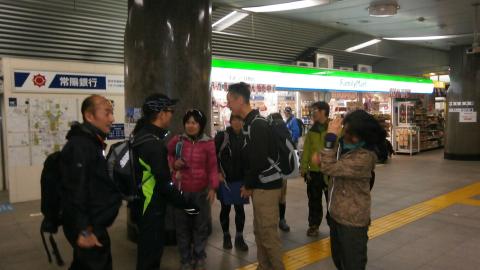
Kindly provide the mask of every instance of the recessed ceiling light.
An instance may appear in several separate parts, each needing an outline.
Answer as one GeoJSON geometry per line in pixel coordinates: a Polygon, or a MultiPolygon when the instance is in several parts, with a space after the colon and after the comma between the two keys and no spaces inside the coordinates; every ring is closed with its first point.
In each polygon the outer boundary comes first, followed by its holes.
{"type": "Polygon", "coordinates": [[[397,10],[401,7],[395,2],[388,3],[382,2],[375,2],[371,3],[368,9],[369,11],[369,15],[373,17],[388,17],[393,16],[397,14],[397,10]]]}
{"type": "Polygon", "coordinates": [[[264,6],[252,7],[248,7],[242,9],[248,11],[253,12],[277,12],[291,10],[301,9],[315,6],[329,4],[331,0],[303,0],[301,1],[296,1],[280,4],[268,5],[264,6]]]}
{"type": "Polygon", "coordinates": [[[375,39],[368,41],[357,45],[349,48],[344,51],[350,52],[353,52],[361,49],[367,47],[371,46],[378,43],[382,41],[381,39],[375,39]]]}

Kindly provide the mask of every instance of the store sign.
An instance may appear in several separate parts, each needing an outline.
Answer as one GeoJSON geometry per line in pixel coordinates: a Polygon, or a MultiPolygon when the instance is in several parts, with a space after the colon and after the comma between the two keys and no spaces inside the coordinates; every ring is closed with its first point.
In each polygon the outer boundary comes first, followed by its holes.
{"type": "Polygon", "coordinates": [[[477,112],[460,112],[459,117],[459,122],[464,123],[476,123],[477,121],[477,112]]]}
{"type": "Polygon", "coordinates": [[[475,110],[474,105],[476,104],[472,101],[457,101],[453,102],[449,102],[449,110],[447,110],[451,113],[453,113],[460,112],[458,113],[467,112],[474,112],[475,110]]]}
{"type": "Polygon", "coordinates": [[[125,139],[125,126],[123,123],[119,123],[117,124],[113,124],[111,128],[111,130],[107,137],[108,140],[121,140],[125,139]]]}
{"type": "Polygon", "coordinates": [[[376,92],[391,93],[392,89],[398,89],[407,90],[411,93],[430,94],[434,91],[433,82],[428,79],[400,76],[366,73],[312,68],[266,64],[218,59],[214,59],[212,71],[211,80],[230,83],[234,83],[242,81],[249,83],[249,81],[259,84],[275,85],[277,90],[293,91],[297,90],[312,91],[338,91],[361,92],[376,92]],[[249,80],[240,80],[244,78],[249,80]]]}
{"type": "MultiPolygon", "coordinates": [[[[265,84],[249,84],[252,92],[274,92],[276,88],[275,85],[265,84]]],[[[229,82],[231,83],[225,82],[211,82],[210,86],[212,91],[227,91],[229,86],[235,82],[229,82]]],[[[234,83],[239,82],[238,80],[234,83]]]]}
{"type": "Polygon", "coordinates": [[[123,93],[124,89],[124,77],[121,75],[111,75],[91,74],[56,72],[32,71],[14,71],[14,87],[15,91],[40,92],[69,92],[76,91],[81,92],[85,91],[90,92],[114,92],[123,93]]]}
{"type": "Polygon", "coordinates": [[[408,98],[412,92],[411,89],[407,89],[391,88],[390,91],[390,96],[394,98],[408,98]]]}

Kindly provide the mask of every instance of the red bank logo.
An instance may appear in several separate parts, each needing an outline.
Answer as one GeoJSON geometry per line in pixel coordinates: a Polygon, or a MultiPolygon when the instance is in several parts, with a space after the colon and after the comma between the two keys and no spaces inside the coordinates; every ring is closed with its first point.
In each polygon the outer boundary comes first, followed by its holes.
{"type": "Polygon", "coordinates": [[[35,86],[41,87],[45,86],[46,82],[46,77],[40,74],[38,74],[33,77],[33,82],[35,86]]]}

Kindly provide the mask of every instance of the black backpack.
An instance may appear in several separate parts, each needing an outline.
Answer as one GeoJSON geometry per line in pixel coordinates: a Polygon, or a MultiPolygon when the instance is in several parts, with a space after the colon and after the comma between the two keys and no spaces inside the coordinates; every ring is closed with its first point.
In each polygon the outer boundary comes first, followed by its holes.
{"type": "MultiPolygon", "coordinates": [[[[298,158],[290,131],[283,120],[276,120],[271,117],[266,118],[258,116],[251,122],[260,121],[267,121],[269,128],[270,128],[277,154],[277,157],[270,157],[268,160],[271,166],[262,172],[259,178],[262,183],[268,183],[280,179],[285,179],[297,177],[299,174],[299,163],[298,158]]],[[[250,126],[248,131],[243,133],[250,139],[250,126]]]]}
{"type": "Polygon", "coordinates": [[[135,165],[133,156],[134,156],[133,149],[144,143],[161,139],[152,134],[146,134],[139,137],[132,136],[126,140],[112,145],[107,156],[107,163],[108,173],[111,179],[118,188],[123,197],[124,200],[131,202],[139,198],[138,194],[141,187],[141,181],[137,181],[135,173],[135,165]]]}
{"type": "Polygon", "coordinates": [[[56,243],[52,234],[58,233],[58,229],[62,224],[62,214],[61,191],[61,171],[60,164],[61,152],[59,151],[49,155],[45,160],[43,169],[41,175],[41,211],[44,217],[43,222],[42,220],[40,231],[44,247],[46,251],[49,262],[52,263],[52,257],[49,248],[45,239],[45,233],[50,233],[49,240],[52,247],[52,252],[55,257],[56,262],[59,266],[63,266],[64,262],[60,254],[56,243]]]}
{"type": "Polygon", "coordinates": [[[301,119],[297,118],[294,119],[297,121],[300,131],[300,136],[303,136],[305,131],[305,125],[301,119]]]}

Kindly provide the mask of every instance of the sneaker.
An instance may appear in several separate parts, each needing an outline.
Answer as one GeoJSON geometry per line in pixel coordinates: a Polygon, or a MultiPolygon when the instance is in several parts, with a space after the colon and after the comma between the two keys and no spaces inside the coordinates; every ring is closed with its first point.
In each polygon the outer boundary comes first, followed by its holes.
{"type": "Polygon", "coordinates": [[[224,235],[223,246],[224,249],[228,250],[232,249],[232,245],[231,236],[229,235],[224,235]]]}
{"type": "Polygon", "coordinates": [[[245,252],[249,250],[249,248],[247,244],[245,242],[243,237],[241,236],[239,236],[235,238],[235,248],[241,251],[243,251],[245,252]]]}
{"type": "Polygon", "coordinates": [[[279,221],[279,226],[280,230],[281,230],[285,232],[289,232],[290,230],[290,228],[288,224],[287,224],[285,219],[283,219],[279,221]]]}
{"type": "Polygon", "coordinates": [[[202,260],[198,260],[195,265],[194,270],[206,270],[206,263],[204,259],[200,259],[202,260]]]}
{"type": "Polygon", "coordinates": [[[181,269],[182,270],[193,270],[193,268],[191,264],[189,263],[185,263],[187,264],[182,264],[181,269]]]}
{"type": "Polygon", "coordinates": [[[316,226],[310,226],[308,230],[307,231],[307,236],[312,237],[317,237],[319,234],[319,228],[316,226]]]}

